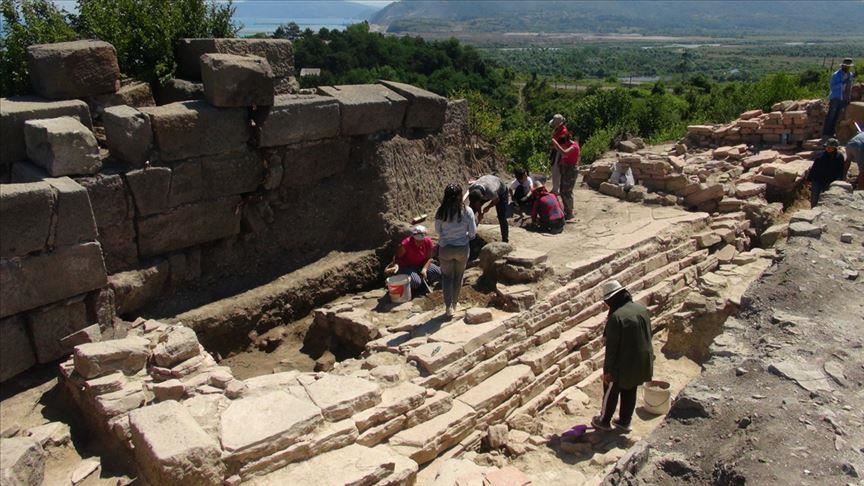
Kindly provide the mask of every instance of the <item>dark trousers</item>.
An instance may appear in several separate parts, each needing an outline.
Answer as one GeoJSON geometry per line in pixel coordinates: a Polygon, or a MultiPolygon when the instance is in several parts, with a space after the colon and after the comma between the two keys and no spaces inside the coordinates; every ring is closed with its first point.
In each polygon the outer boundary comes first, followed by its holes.
{"type": "Polygon", "coordinates": [[[823,137],[834,137],[836,130],[836,126],[848,102],[841,100],[833,99],[829,101],[829,107],[823,127],[823,137]]]}
{"type": "Polygon", "coordinates": [[[500,227],[503,242],[509,242],[509,224],[507,218],[507,211],[509,203],[509,194],[505,191],[498,195],[498,202],[496,205],[496,212],[500,227]]]}
{"type": "Polygon", "coordinates": [[[637,387],[627,390],[621,389],[613,382],[608,384],[604,384],[604,393],[601,416],[601,422],[608,425],[612,419],[620,397],[619,421],[624,425],[630,425],[633,413],[635,409],[637,398],[637,387]]]}
{"type": "MultiPolygon", "coordinates": [[[[411,283],[412,296],[426,295],[427,289],[420,274],[422,269],[422,268],[409,267],[399,268],[398,274],[407,275],[409,276],[411,283]]],[[[439,266],[433,263],[429,265],[427,272],[427,282],[431,285],[441,280],[441,270],[439,266]]]]}
{"type": "Polygon", "coordinates": [[[821,183],[816,181],[812,181],[810,191],[811,189],[811,195],[810,200],[811,208],[816,206],[820,198],[822,192],[826,189],[825,185],[821,183]]]}
{"type": "Polygon", "coordinates": [[[573,217],[574,213],[573,191],[577,180],[578,172],[576,165],[567,165],[561,164],[560,169],[561,178],[560,197],[562,202],[565,215],[565,218],[569,219],[573,217]]]}
{"type": "Polygon", "coordinates": [[[562,233],[566,222],[562,219],[554,221],[548,223],[539,220],[534,229],[539,232],[543,233],[547,233],[556,234],[562,233]]]}

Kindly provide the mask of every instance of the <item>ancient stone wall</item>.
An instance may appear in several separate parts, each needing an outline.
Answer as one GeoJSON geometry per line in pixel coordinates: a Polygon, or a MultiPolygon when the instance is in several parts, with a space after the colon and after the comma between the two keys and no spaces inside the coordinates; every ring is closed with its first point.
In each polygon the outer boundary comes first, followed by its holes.
{"type": "MultiPolygon", "coordinates": [[[[80,99],[9,98],[1,101],[2,154],[3,296],[2,308],[4,343],[32,343],[21,350],[34,350],[3,372],[3,380],[39,361],[57,359],[55,340],[94,323],[109,310],[132,319],[155,302],[174,314],[210,302],[186,298],[184,292],[194,287],[204,299],[242,291],[308,264],[334,250],[355,251],[378,248],[398,232],[409,218],[434,206],[447,179],[463,180],[494,168],[495,160],[474,160],[467,137],[467,106],[401,83],[326,87],[316,93],[276,95],[279,76],[290,76],[293,66],[290,44],[201,39],[181,43],[180,50],[198,48],[206,99],[155,105],[136,83],[120,84],[112,67],[113,47],[104,43],[79,42],[30,47],[31,57],[40,65],[33,83],[56,98],[76,96],[80,99]],[[51,329],[52,351],[41,351],[45,338],[38,336],[36,320],[26,312],[59,302],[77,306],[63,329],[51,329]],[[43,67],[54,58],[73,59],[51,70],[43,67]],[[81,73],[94,66],[106,66],[107,72],[81,73]],[[74,93],[64,91],[63,78],[74,84],[74,93]],[[84,302],[94,302],[83,313],[84,302]]],[[[97,322],[110,326],[110,316],[97,322]]]]}

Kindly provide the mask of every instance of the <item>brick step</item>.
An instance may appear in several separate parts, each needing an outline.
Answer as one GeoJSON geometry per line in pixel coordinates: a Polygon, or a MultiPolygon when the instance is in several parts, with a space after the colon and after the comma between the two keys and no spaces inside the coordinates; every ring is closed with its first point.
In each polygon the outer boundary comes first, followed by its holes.
{"type": "Polygon", "coordinates": [[[401,431],[390,438],[388,442],[394,451],[410,458],[419,464],[424,464],[433,460],[442,452],[457,444],[474,430],[477,414],[472,407],[455,399],[450,410],[427,421],[401,431]]]}

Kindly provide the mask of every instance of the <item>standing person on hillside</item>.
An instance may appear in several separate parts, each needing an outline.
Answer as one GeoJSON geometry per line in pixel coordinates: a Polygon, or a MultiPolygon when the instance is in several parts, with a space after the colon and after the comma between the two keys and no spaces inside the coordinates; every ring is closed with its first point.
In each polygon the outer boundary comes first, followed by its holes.
{"type": "Polygon", "coordinates": [[[823,128],[823,139],[835,136],[837,124],[841,117],[844,110],[851,100],[852,85],[854,84],[854,75],[851,71],[853,64],[853,60],[849,58],[843,60],[838,70],[831,76],[830,83],[829,108],[823,128]]]}
{"type": "Polygon", "coordinates": [[[435,227],[439,237],[439,261],[441,266],[443,299],[445,306],[445,314],[448,318],[452,317],[457,305],[462,285],[463,276],[470,253],[469,242],[476,234],[476,224],[473,212],[462,203],[462,188],[456,184],[449,184],[445,189],[443,198],[435,216],[435,227]]]}
{"type": "Polygon", "coordinates": [[[486,212],[495,206],[503,242],[509,242],[509,225],[507,219],[507,211],[509,199],[508,190],[506,184],[498,177],[494,175],[485,175],[470,184],[468,191],[469,204],[476,216],[476,222],[479,224],[486,212]]]}
{"type": "Polygon", "coordinates": [[[559,114],[555,114],[549,122],[549,126],[553,129],[552,139],[552,143],[550,147],[550,164],[552,183],[552,193],[558,195],[560,191],[560,184],[561,180],[560,167],[559,163],[561,158],[561,154],[558,149],[554,146],[554,141],[570,134],[565,124],[565,119],[563,115],[559,114]]]}
{"type": "Polygon", "coordinates": [[[560,195],[564,210],[564,215],[566,220],[573,220],[574,214],[573,191],[577,180],[580,157],[580,147],[577,139],[567,134],[552,142],[561,155],[561,158],[559,162],[561,183],[560,190],[560,195]]]}
{"type": "Polygon", "coordinates": [[[853,161],[858,165],[858,174],[856,184],[857,191],[864,190],[864,130],[849,140],[846,146],[847,156],[847,164],[846,171],[848,171],[848,167],[853,161]]]}
{"type": "Polygon", "coordinates": [[[602,376],[604,391],[601,414],[592,418],[591,423],[596,429],[607,431],[614,426],[629,432],[633,413],[635,409],[638,386],[652,379],[654,358],[649,310],[642,305],[633,301],[629,292],[615,279],[603,284],[603,299],[609,310],[604,334],[605,340],[605,356],[602,376]],[[620,395],[621,402],[618,420],[612,420],[620,395]]]}
{"type": "Polygon", "coordinates": [[[829,138],[824,145],[824,150],[815,160],[809,171],[807,178],[811,186],[811,208],[816,206],[819,201],[821,193],[828,189],[831,183],[837,180],[842,180],[844,176],[844,156],[838,152],[839,142],[834,138],[829,138]]]}

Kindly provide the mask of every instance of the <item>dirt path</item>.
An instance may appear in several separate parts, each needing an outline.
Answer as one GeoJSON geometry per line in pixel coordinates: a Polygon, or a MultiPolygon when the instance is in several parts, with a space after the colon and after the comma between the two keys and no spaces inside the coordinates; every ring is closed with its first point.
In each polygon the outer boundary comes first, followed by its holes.
{"type": "Polygon", "coordinates": [[[765,273],[742,297],[743,309],[738,318],[727,321],[726,331],[714,341],[712,358],[706,365],[705,372],[684,391],[687,399],[674,408],[671,419],[647,440],[651,449],[648,462],[639,472],[638,479],[648,484],[706,484],[719,485],[774,484],[824,485],[862,484],[864,474],[864,296],[864,280],[853,273],[864,271],[864,193],[856,193],[854,197],[829,198],[822,204],[826,212],[814,222],[824,228],[821,239],[792,238],[784,248],[785,258],[765,273]],[[844,232],[852,235],[851,244],[839,240],[844,232]]]}

